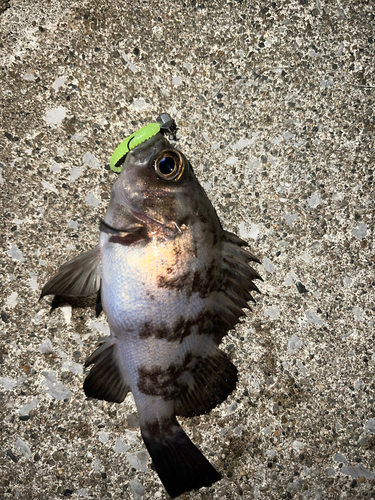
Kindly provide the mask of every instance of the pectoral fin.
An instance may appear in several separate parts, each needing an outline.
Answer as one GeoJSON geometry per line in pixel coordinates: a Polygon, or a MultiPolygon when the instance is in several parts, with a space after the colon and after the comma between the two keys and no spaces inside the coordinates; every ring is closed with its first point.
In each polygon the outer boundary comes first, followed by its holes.
{"type": "Polygon", "coordinates": [[[78,256],[61,266],[57,274],[52,278],[48,282],[42,289],[41,297],[48,295],[81,296],[88,296],[98,291],[100,287],[100,251],[99,246],[78,256]]]}

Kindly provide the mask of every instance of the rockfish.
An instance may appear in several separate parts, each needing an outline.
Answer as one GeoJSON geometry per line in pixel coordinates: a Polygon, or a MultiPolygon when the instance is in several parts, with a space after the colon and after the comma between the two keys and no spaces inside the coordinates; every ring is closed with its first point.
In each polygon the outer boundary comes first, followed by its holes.
{"type": "Polygon", "coordinates": [[[98,246],[63,265],[58,272],[43,288],[42,295],[85,296],[98,292],[100,303],[107,317],[111,334],[87,360],[86,366],[94,365],[84,383],[86,396],[121,403],[130,390],[133,394],[139,417],[142,436],[160,479],[172,498],[186,491],[211,485],[222,477],[192,442],[178,423],[176,416],[190,417],[208,412],[226,399],[236,386],[237,369],[218,346],[224,335],[237,324],[252,298],[249,291],[258,291],[253,280],[262,278],[248,265],[259,260],[242,247],[248,244],[235,235],[223,229],[214,209],[185,156],[168,141],[161,130],[134,147],[128,147],[122,170],[112,188],[110,203],[101,226],[98,246]]]}

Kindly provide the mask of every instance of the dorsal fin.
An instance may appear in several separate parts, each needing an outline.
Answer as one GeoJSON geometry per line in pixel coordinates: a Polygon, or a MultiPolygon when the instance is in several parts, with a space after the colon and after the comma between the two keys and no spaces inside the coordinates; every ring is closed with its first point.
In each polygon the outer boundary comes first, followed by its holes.
{"type": "Polygon", "coordinates": [[[243,248],[247,243],[234,234],[227,231],[223,231],[224,237],[222,244],[221,280],[221,287],[214,300],[210,326],[216,341],[219,343],[224,335],[238,323],[240,317],[244,315],[243,309],[250,309],[248,302],[254,300],[249,291],[260,291],[252,281],[256,279],[263,281],[257,271],[250,267],[249,262],[261,263],[253,254],[243,248]]]}

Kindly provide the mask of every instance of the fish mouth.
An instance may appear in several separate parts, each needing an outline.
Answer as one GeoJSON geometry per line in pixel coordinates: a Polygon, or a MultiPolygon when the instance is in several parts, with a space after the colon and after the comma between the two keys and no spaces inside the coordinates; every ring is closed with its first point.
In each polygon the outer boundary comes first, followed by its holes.
{"type": "Polygon", "coordinates": [[[155,229],[161,229],[165,232],[171,233],[171,229],[163,223],[153,218],[146,214],[141,210],[130,202],[125,195],[124,190],[118,187],[117,192],[118,190],[118,198],[121,204],[125,206],[132,214],[134,216],[139,220],[151,226],[155,227],[155,229]]]}

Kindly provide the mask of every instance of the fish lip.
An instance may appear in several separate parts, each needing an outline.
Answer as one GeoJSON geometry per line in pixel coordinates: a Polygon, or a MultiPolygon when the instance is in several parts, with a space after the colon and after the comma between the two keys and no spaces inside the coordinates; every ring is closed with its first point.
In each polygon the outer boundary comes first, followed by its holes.
{"type": "Polygon", "coordinates": [[[152,218],[136,207],[131,204],[128,199],[124,196],[123,198],[124,204],[131,212],[135,217],[144,222],[154,224],[165,227],[164,224],[152,218]]]}
{"type": "Polygon", "coordinates": [[[176,234],[182,232],[176,224],[177,231],[173,230],[165,224],[154,219],[147,215],[143,212],[134,207],[133,209],[129,207],[130,211],[135,217],[149,225],[154,226],[158,233],[160,233],[160,229],[165,236],[170,237],[174,237],[176,234]]]}
{"type": "Polygon", "coordinates": [[[154,219],[146,214],[141,210],[137,207],[132,204],[125,195],[124,190],[119,188],[119,185],[117,188],[120,202],[127,208],[129,209],[133,216],[134,216],[139,220],[148,224],[155,226],[155,225],[159,228],[161,228],[169,233],[171,230],[164,224],[154,219]]]}
{"type": "Polygon", "coordinates": [[[134,208],[135,209],[133,209],[129,207],[132,214],[138,219],[147,223],[156,224],[159,226],[166,227],[164,224],[148,216],[143,212],[134,208]]]}

